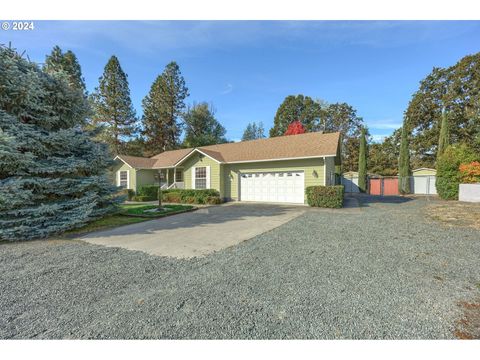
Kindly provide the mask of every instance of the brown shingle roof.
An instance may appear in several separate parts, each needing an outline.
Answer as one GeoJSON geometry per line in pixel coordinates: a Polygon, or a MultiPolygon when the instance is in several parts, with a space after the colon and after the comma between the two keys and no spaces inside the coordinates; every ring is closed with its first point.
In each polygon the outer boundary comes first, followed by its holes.
{"type": "Polygon", "coordinates": [[[199,148],[199,150],[216,159],[221,162],[227,162],[258,161],[274,159],[295,158],[314,157],[319,156],[336,155],[339,143],[340,133],[324,133],[315,132],[303,134],[277,137],[241,142],[213,145],[199,148]]]}
{"type": "Polygon", "coordinates": [[[155,159],[155,163],[153,167],[155,168],[170,167],[176,164],[180,160],[193,150],[193,148],[186,148],[188,149],[183,149],[168,151],[158,154],[149,159],[155,159]]]}
{"type": "Polygon", "coordinates": [[[155,165],[156,160],[149,158],[140,157],[123,155],[117,155],[118,159],[119,158],[129,165],[134,168],[151,168],[155,165]]]}
{"type": "MultiPolygon", "coordinates": [[[[199,147],[198,150],[220,162],[228,163],[233,162],[261,161],[281,159],[314,157],[333,156],[337,154],[340,136],[340,132],[332,133],[323,133],[316,132],[310,133],[254,140],[234,143],[230,143],[199,147]]],[[[155,168],[172,167],[194,150],[193,148],[183,149],[163,152],[150,158],[143,158],[120,155],[119,156],[132,167],[145,168],[155,168]]]]}

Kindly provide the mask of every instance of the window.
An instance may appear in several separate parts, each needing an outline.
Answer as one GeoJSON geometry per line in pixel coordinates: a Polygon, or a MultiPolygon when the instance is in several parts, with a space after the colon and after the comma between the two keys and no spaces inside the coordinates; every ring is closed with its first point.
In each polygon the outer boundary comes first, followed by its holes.
{"type": "Polygon", "coordinates": [[[206,167],[198,167],[196,168],[195,169],[195,189],[206,189],[207,187],[207,174],[206,167]]]}
{"type": "Polygon", "coordinates": [[[127,188],[128,186],[128,171],[120,171],[119,174],[119,186],[124,187],[122,188],[127,188]]]}
{"type": "Polygon", "coordinates": [[[175,178],[177,182],[183,182],[183,171],[180,169],[176,169],[176,171],[175,178]]]}

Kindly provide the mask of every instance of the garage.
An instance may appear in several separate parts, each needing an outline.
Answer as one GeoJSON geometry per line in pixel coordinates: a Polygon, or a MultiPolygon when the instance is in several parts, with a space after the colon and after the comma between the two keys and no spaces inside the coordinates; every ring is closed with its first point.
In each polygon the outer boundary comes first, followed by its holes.
{"type": "Polygon", "coordinates": [[[240,201],[247,201],[272,202],[279,203],[304,203],[304,194],[305,192],[304,171],[292,171],[290,172],[266,172],[244,173],[240,174],[240,201]]]}
{"type": "Polygon", "coordinates": [[[429,195],[437,195],[436,186],[436,170],[428,168],[420,168],[418,169],[412,170],[412,175],[410,178],[410,186],[412,194],[429,195]]]}

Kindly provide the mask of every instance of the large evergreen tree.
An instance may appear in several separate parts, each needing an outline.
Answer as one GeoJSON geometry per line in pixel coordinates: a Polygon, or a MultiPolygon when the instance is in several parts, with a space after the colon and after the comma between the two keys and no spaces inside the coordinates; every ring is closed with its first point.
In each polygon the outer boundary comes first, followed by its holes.
{"type": "Polygon", "coordinates": [[[69,86],[69,78],[62,72],[49,75],[41,71],[38,66],[25,60],[11,49],[0,48],[0,189],[0,240],[11,240],[41,238],[79,226],[112,210],[115,199],[112,194],[117,190],[112,184],[107,172],[110,161],[104,144],[93,141],[89,133],[80,129],[86,115],[84,106],[85,98],[69,86]]]}
{"type": "Polygon", "coordinates": [[[449,144],[449,130],[448,117],[445,111],[443,111],[441,119],[441,123],[439,139],[437,151],[437,159],[441,156],[449,144]]]}
{"type": "Polygon", "coordinates": [[[251,122],[253,123],[249,123],[245,129],[241,140],[244,141],[260,139],[265,138],[264,129],[263,123],[261,122],[257,123],[255,122],[251,122]]]}
{"type": "Polygon", "coordinates": [[[195,104],[187,110],[183,117],[185,129],[184,147],[198,147],[228,142],[225,137],[226,132],[225,128],[221,125],[215,117],[215,113],[214,108],[205,103],[195,104]]]}
{"type": "Polygon", "coordinates": [[[137,122],[135,111],[132,104],[127,75],[122,69],[116,56],[112,56],[106,64],[103,75],[99,79],[99,85],[95,90],[92,97],[94,109],[93,124],[97,126],[101,126],[103,130],[101,137],[105,141],[111,146],[111,150],[116,154],[122,153],[124,142],[137,132],[136,122],[137,122]]]}
{"type": "Polygon", "coordinates": [[[171,62],[165,68],[163,72],[154,82],[151,87],[149,94],[143,99],[142,104],[144,113],[142,118],[143,128],[143,133],[146,139],[147,147],[153,154],[177,148],[179,144],[179,139],[181,132],[181,127],[179,121],[185,108],[185,100],[189,95],[184,79],[176,62],[171,62]]]}
{"type": "Polygon", "coordinates": [[[319,121],[320,117],[321,107],[320,103],[307,96],[301,95],[294,96],[294,94],[286,97],[277,110],[274,120],[274,125],[270,130],[270,137],[283,136],[291,123],[297,120],[301,122],[307,132],[311,132],[319,121]]]}
{"type": "Polygon", "coordinates": [[[367,188],[367,138],[366,140],[367,134],[367,130],[363,127],[361,130],[359,149],[358,173],[358,186],[361,192],[366,192],[367,188]]]}
{"type": "Polygon", "coordinates": [[[87,92],[86,89],[85,81],[82,75],[81,67],[75,55],[72,51],[68,50],[64,54],[59,46],[55,46],[50,54],[46,56],[45,62],[43,68],[44,71],[49,74],[53,74],[59,72],[64,72],[67,74],[68,82],[71,87],[80,91],[86,95],[87,92]]]}
{"type": "Polygon", "coordinates": [[[406,194],[410,193],[410,177],[411,173],[410,166],[410,160],[409,139],[408,122],[406,117],[403,125],[401,134],[401,138],[399,159],[399,163],[398,167],[399,171],[399,182],[398,180],[399,192],[402,194],[406,194]]]}

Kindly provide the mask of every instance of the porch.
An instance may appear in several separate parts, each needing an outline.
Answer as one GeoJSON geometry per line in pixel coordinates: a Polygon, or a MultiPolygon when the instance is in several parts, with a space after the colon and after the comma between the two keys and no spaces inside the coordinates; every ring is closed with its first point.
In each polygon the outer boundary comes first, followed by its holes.
{"type": "Polygon", "coordinates": [[[174,167],[172,168],[159,169],[160,183],[162,189],[185,189],[184,180],[184,171],[182,167],[174,167]]]}

